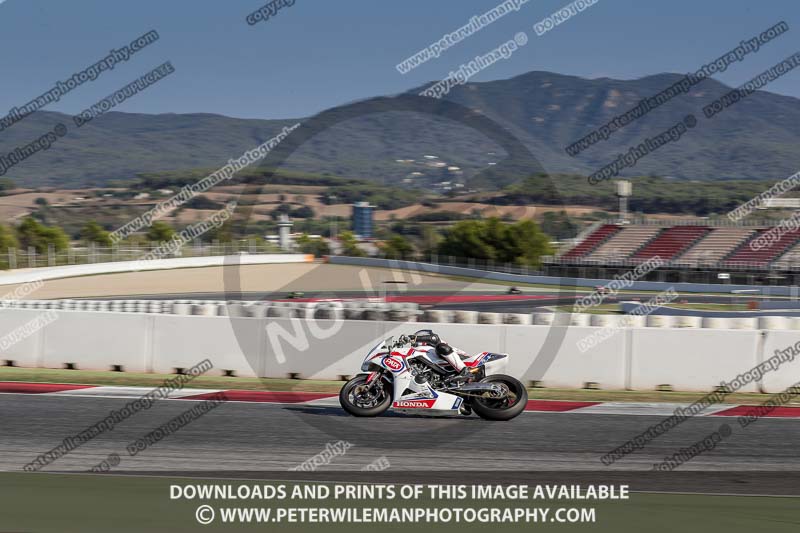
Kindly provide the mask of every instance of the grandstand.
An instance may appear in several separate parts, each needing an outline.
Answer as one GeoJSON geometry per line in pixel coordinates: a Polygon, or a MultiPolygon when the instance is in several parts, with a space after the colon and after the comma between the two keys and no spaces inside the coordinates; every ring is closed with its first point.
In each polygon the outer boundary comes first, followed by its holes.
{"type": "Polygon", "coordinates": [[[788,278],[800,282],[800,229],[778,231],[777,222],[753,224],[741,223],[733,224],[726,220],[712,221],[703,219],[678,221],[646,220],[600,224],[586,232],[563,254],[543,260],[548,273],[565,276],[610,275],[614,268],[631,268],[657,256],[664,262],[664,271],[674,270],[673,275],[663,273],[660,279],[672,279],[683,281],[697,278],[696,272],[702,271],[706,274],[700,277],[703,281],[716,282],[716,278],[731,279],[715,274],[723,272],[735,272],[740,281],[752,283],[773,283],[779,278],[786,282],[787,276],[775,272],[787,272],[792,274],[788,278]],[[776,238],[770,240],[758,239],[769,232],[777,232],[776,238]]]}
{"type": "Polygon", "coordinates": [[[565,254],[564,254],[563,258],[576,258],[581,257],[593,249],[602,242],[606,240],[621,230],[621,226],[612,224],[605,224],[593,232],[565,254]]]}
{"type": "Polygon", "coordinates": [[[754,241],[764,234],[776,228],[762,228],[757,231],[755,236],[740,246],[726,259],[730,262],[742,262],[766,266],[796,244],[800,238],[800,230],[791,230],[779,236],[775,242],[768,246],[758,247],[750,246],[754,241]]]}
{"type": "Polygon", "coordinates": [[[720,261],[725,257],[730,255],[743,243],[751,238],[756,231],[750,228],[726,227],[721,227],[709,232],[693,247],[680,256],[681,261],[691,264],[695,264],[712,265],[720,261]]]}
{"type": "Polygon", "coordinates": [[[587,258],[601,261],[603,260],[626,259],[658,233],[660,228],[653,226],[637,226],[620,226],[618,231],[610,238],[598,245],[591,253],[587,254],[587,258]]]}
{"type": "Polygon", "coordinates": [[[644,261],[655,257],[659,257],[664,260],[670,260],[681,254],[685,250],[691,248],[708,233],[712,230],[705,226],[673,226],[660,231],[656,237],[637,249],[637,251],[631,255],[631,259],[644,261]]]}
{"type": "Polygon", "coordinates": [[[800,264],[800,242],[789,248],[776,262],[776,264],[781,264],[785,263],[792,264],[800,264]]]}

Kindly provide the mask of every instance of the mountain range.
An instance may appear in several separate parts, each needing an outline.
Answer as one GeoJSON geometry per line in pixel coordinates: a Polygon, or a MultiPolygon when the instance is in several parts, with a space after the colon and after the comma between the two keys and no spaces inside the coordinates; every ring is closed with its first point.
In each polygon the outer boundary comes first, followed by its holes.
{"type": "MultiPolygon", "coordinates": [[[[800,170],[800,99],[759,90],[710,119],[704,117],[701,108],[732,89],[709,78],[573,157],[564,148],[649,96],[654,96],[683,77],[677,74],[659,74],[634,80],[590,79],[547,72],[531,72],[509,79],[454,86],[444,98],[470,108],[503,126],[528,147],[547,172],[587,175],[612,162],[620,154],[649,137],[657,135],[691,113],[697,118],[697,125],[677,141],[666,144],[620,173],[627,176],[656,175],[692,180],[749,179],[778,180],[800,170]]],[[[137,174],[201,168],[215,168],[277,134],[284,127],[303,120],[240,119],[210,114],[137,114],[110,112],[78,128],[68,114],[41,110],[0,132],[0,157],[31,142],[61,123],[69,130],[46,151],[37,152],[4,173],[21,186],[73,187],[99,185],[135,178],[137,174]]],[[[504,150],[479,132],[443,119],[415,113],[396,111],[351,119],[315,136],[291,157],[285,167],[312,173],[396,183],[412,174],[408,161],[425,162],[425,157],[458,169],[458,174],[467,184],[477,171],[503,158],[504,150]]],[[[493,184],[480,182],[481,188],[501,187],[515,180],[512,176],[493,184]]]]}

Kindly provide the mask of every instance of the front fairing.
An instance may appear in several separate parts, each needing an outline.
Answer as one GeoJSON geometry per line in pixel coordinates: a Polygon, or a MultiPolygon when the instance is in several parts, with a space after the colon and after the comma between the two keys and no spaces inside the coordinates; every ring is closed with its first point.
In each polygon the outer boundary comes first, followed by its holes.
{"type": "Polygon", "coordinates": [[[366,356],[362,363],[361,370],[366,372],[369,371],[369,366],[371,361],[377,356],[381,354],[388,353],[387,345],[387,341],[381,341],[371,349],[366,356]]]}

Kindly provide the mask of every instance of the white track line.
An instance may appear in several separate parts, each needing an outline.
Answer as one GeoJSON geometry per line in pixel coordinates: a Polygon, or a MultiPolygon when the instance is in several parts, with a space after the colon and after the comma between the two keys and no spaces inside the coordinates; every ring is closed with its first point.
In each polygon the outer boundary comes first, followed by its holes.
{"type": "MultiPolygon", "coordinates": [[[[686,408],[690,404],[672,403],[636,403],[614,402],[605,402],[592,406],[582,407],[569,411],[573,413],[590,414],[631,415],[654,416],[672,416],[677,408],[686,408]]],[[[711,405],[694,416],[707,416],[713,413],[724,411],[737,406],[725,404],[711,405]]]]}
{"type": "MultiPolygon", "coordinates": [[[[675,403],[641,402],[634,403],[620,402],[603,402],[595,405],[580,407],[566,411],[556,411],[525,409],[524,413],[551,414],[579,414],[641,416],[659,416],[666,417],[673,416],[678,408],[686,408],[691,404],[675,403]]],[[[13,394],[34,396],[84,397],[122,399],[137,399],[155,389],[144,387],[101,386],[86,388],[42,393],[0,392],[0,394],[13,394]]],[[[256,404],[261,403],[302,406],[322,408],[340,408],[338,396],[332,394],[328,397],[302,402],[270,401],[266,402],[243,400],[225,400],[232,403],[247,403],[256,404]]],[[[172,400],[181,399],[185,401],[202,401],[201,397],[195,400],[194,396],[228,392],[228,390],[214,389],[185,389],[171,391],[166,399],[172,400]]],[[[741,406],[732,404],[717,404],[707,407],[695,416],[705,417],[741,406]]],[[[764,417],[771,419],[796,420],[800,419],[800,409],[797,417],[764,417]]],[[[419,414],[432,413],[434,411],[412,410],[411,412],[419,414]]],[[[554,404],[560,400],[548,400],[554,404]]],[[[440,414],[449,414],[443,410],[440,414]]],[[[726,415],[735,417],[739,415],[726,415]]]]}
{"type": "MultiPolygon", "coordinates": [[[[141,387],[101,386],[91,388],[68,390],[58,392],[46,393],[41,393],[38,395],[57,396],[99,397],[116,398],[138,398],[143,396],[155,389],[141,387]]],[[[211,394],[225,391],[221,390],[209,389],[189,389],[185,388],[183,389],[170,391],[166,397],[173,399],[202,394],[211,394]]]]}

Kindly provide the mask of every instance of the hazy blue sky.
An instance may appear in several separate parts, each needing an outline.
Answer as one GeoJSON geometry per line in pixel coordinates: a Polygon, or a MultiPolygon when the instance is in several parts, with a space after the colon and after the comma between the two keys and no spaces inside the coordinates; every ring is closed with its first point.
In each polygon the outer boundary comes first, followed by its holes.
{"type": "MultiPolygon", "coordinates": [[[[244,17],[267,2],[256,0],[69,0],[7,0],[0,5],[0,67],[2,74],[1,112],[23,104],[61,80],[101,59],[112,48],[117,48],[149,30],[158,30],[160,40],[94,82],[85,83],[49,109],[75,113],[169,59],[177,72],[116,109],[129,112],[160,113],[213,112],[237,117],[278,118],[305,116],[337,104],[371,96],[396,93],[443,77],[478,54],[484,54],[521,31],[528,33],[529,43],[510,57],[481,72],[473,81],[503,79],[536,69],[586,77],[636,78],[657,73],[691,71],[783,19],[790,25],[790,31],[717,77],[729,85],[739,84],[798,50],[800,27],[800,3],[795,0],[756,1],[732,0],[600,0],[582,13],[538,38],[532,26],[570,0],[533,0],[406,75],[399,74],[394,65],[497,4],[502,0],[298,0],[267,21],[249,26],[244,17]]],[[[800,85],[796,71],[769,85],[769,91],[800,97],[800,85]]]]}

